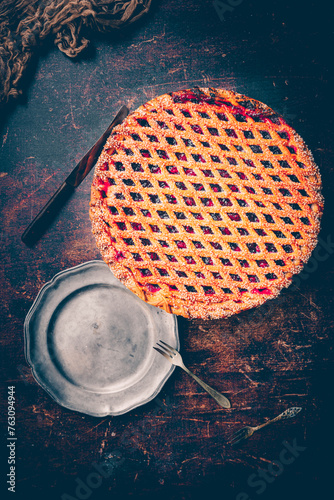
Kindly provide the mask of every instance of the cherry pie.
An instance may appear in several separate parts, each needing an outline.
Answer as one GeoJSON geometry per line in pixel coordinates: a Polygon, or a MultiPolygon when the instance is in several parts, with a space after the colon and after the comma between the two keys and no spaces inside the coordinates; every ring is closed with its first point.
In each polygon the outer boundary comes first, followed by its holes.
{"type": "Polygon", "coordinates": [[[196,88],[163,95],[141,106],[114,129],[98,161],[92,186],[90,212],[94,234],[103,258],[117,277],[131,290],[144,300],[169,312],[192,318],[215,318],[226,317],[258,305],[278,295],[282,288],[289,286],[293,275],[301,270],[316,245],[323,205],[320,176],[311,153],[297,133],[269,107],[253,99],[225,90],[196,88]]]}

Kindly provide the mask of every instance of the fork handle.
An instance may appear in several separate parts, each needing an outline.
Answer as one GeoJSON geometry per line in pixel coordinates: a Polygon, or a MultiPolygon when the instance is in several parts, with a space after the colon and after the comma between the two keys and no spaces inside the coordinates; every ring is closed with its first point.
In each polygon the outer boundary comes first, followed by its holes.
{"type": "Polygon", "coordinates": [[[187,368],[184,366],[181,367],[209,394],[215,399],[218,404],[224,408],[230,408],[231,406],[230,401],[224,396],[212,388],[200,379],[193,373],[187,368]]]}
{"type": "Polygon", "coordinates": [[[256,427],[256,431],[257,430],[277,421],[282,420],[289,418],[295,417],[302,409],[301,407],[292,407],[285,410],[285,411],[274,418],[256,427]]]}

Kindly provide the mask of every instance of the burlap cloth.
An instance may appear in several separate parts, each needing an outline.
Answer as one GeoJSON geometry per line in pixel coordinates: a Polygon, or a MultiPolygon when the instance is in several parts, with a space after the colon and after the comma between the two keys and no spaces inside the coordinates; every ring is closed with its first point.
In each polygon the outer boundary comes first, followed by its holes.
{"type": "Polygon", "coordinates": [[[21,93],[20,82],[36,48],[48,38],[52,37],[54,42],[63,53],[72,58],[77,56],[88,44],[89,40],[81,35],[84,29],[86,37],[94,30],[102,32],[109,30],[118,29],[135,21],[149,10],[151,0],[130,0],[126,1],[110,0],[0,0],[0,108],[12,97],[16,97],[21,93]]]}

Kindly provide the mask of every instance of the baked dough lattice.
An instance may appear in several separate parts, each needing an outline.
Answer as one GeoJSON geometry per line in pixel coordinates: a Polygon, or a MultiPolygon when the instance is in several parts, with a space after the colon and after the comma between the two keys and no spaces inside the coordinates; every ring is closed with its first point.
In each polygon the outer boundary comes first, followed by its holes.
{"type": "Polygon", "coordinates": [[[90,216],[98,247],[114,274],[131,290],[144,300],[169,312],[187,317],[206,318],[226,317],[258,305],[278,295],[282,288],[290,285],[293,274],[300,271],[316,245],[323,200],[320,193],[321,179],[311,153],[297,133],[269,107],[253,99],[225,90],[197,88],[163,95],[152,100],[131,113],[112,133],[97,163],[91,194],[90,216]]]}

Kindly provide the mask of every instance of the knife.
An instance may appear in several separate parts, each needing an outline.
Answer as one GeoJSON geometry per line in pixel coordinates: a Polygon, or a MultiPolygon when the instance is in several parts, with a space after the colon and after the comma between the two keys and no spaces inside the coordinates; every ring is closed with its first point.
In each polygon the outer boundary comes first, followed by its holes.
{"type": "Polygon", "coordinates": [[[33,246],[44,233],[52,221],[69,198],[73,193],[75,189],[85,178],[95,164],[104,146],[106,141],[114,127],[122,122],[129,112],[129,110],[126,106],[122,106],[114,119],[104,133],[86,154],[79,162],[70,174],[48,202],[33,220],[24,232],[21,238],[22,242],[29,246],[33,246]]]}

